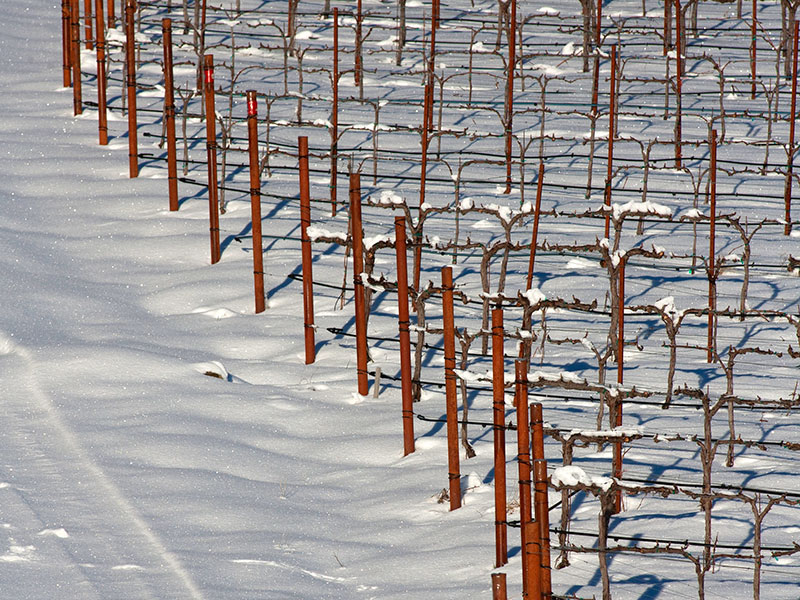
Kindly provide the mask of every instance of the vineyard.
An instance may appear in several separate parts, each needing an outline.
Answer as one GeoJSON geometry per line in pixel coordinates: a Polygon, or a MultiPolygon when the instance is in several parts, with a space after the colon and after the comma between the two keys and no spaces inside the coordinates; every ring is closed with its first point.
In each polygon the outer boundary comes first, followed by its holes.
{"type": "Polygon", "coordinates": [[[296,355],[310,374],[320,362],[338,365],[329,395],[348,397],[347,411],[380,413],[381,448],[404,465],[435,474],[436,487],[403,488],[406,501],[454,513],[476,507],[466,518],[487,532],[481,544],[461,549],[469,585],[436,591],[443,597],[545,598],[796,598],[800,573],[798,422],[800,350],[798,174],[795,169],[798,53],[797,3],[581,1],[577,3],[366,1],[341,5],[313,0],[62,1],[63,84],[72,91],[74,114],[97,121],[100,144],[128,152],[129,176],[163,181],[164,221],[181,218],[194,249],[235,298],[256,292],[247,309],[269,324],[280,318],[305,351],[296,355]]]}

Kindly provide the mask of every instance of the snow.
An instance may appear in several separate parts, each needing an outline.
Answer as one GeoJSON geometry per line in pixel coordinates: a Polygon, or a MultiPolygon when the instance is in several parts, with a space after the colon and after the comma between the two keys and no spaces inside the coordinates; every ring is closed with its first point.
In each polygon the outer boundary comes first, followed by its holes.
{"type": "MultiPolygon", "coordinates": [[[[436,500],[447,482],[441,338],[441,301],[435,294],[428,302],[421,380],[427,382],[413,411],[434,421],[415,420],[417,451],[402,456],[395,293],[374,285],[369,328],[371,357],[386,376],[365,395],[356,392],[351,264],[338,244],[314,243],[317,362],[305,365],[295,145],[297,133],[308,134],[312,150],[313,239],[347,240],[347,212],[330,217],[328,159],[330,117],[328,63],[309,52],[302,99],[291,69],[286,99],[271,104],[270,165],[263,175],[267,311],[254,315],[252,245],[248,183],[241,153],[230,152],[221,262],[208,261],[208,208],[203,167],[193,164],[180,187],[180,211],[167,208],[165,167],[157,158],[142,158],[140,177],[128,179],[125,116],[119,109],[122,29],[109,29],[113,76],[109,147],[97,146],[96,107],[73,118],[71,92],[61,80],[60,11],[55,3],[7,2],[0,38],[1,173],[0,275],[5,301],[0,312],[0,598],[242,600],[250,598],[400,599],[489,597],[494,562],[492,430],[470,424],[467,435],[478,455],[461,463],[464,507],[452,513],[436,500]],[[293,112],[303,100],[303,126],[293,112]]],[[[613,359],[600,385],[597,367],[608,341],[609,282],[597,251],[553,249],[553,244],[593,245],[602,235],[602,219],[568,216],[600,205],[606,134],[598,122],[594,191],[584,198],[587,119],[569,113],[586,105],[588,87],[572,98],[567,84],[585,85],[576,30],[556,35],[533,18],[524,31],[549,43],[549,54],[527,58],[526,103],[514,119],[515,131],[538,136],[539,78],[548,80],[545,193],[540,244],[528,301],[580,299],[599,302],[594,312],[554,311],[533,315],[532,331],[519,331],[521,309],[507,307],[505,329],[532,341],[531,397],[542,403],[547,421],[576,436],[633,437],[646,427],[661,443],[641,439],[626,446],[624,476],[701,481],[697,442],[666,439],[702,434],[701,411],[677,394],[669,410],[662,410],[663,394],[627,401],[631,387],[664,392],[668,341],[658,315],[625,314],[626,342],[642,344],[641,358],[624,369],[625,388],[616,386],[613,359]],[[597,423],[598,396],[580,389],[587,385],[622,403],[625,427],[610,430],[597,423]]],[[[441,264],[452,264],[459,289],[474,298],[496,298],[501,251],[489,264],[488,294],[480,283],[481,248],[503,239],[503,225],[520,214],[513,242],[529,244],[537,142],[526,152],[526,188],[505,196],[499,118],[480,103],[502,110],[502,64],[489,28],[475,42],[474,107],[465,108],[469,32],[450,21],[441,38],[448,50],[446,97],[445,132],[441,159],[432,160],[426,208],[459,207],[461,243],[469,235],[477,250],[440,252],[425,247],[420,285],[438,285],[441,264]],[[462,161],[493,159],[464,167],[457,191],[453,174],[462,161]]],[[[380,161],[372,182],[373,108],[341,93],[339,202],[347,198],[346,162],[362,170],[362,195],[380,200],[364,209],[366,247],[392,239],[392,217],[405,201],[416,215],[419,180],[398,184],[400,174],[418,176],[420,110],[407,102],[420,96],[418,56],[407,50],[401,67],[378,61],[379,51],[394,52],[394,15],[389,29],[377,30],[365,42],[366,98],[381,105],[380,148],[400,153],[380,161]]],[[[639,201],[640,172],[615,174],[611,215],[645,217],[642,234],[626,222],[621,247],[658,247],[699,260],[692,274],[689,258],[670,258],[679,269],[660,269],[655,260],[631,261],[626,277],[627,303],[659,306],[676,320],[681,308],[706,306],[703,212],[703,159],[674,170],[668,143],[655,146],[648,202],[639,201]],[[671,215],[698,220],[694,234],[671,215]],[[699,199],[693,198],[691,183],[702,176],[699,199]]],[[[794,327],[784,316],[742,322],[720,319],[722,361],[730,344],[782,350],[782,356],[749,355],[737,362],[734,385],[743,398],[790,396],[798,373],[785,348],[797,343],[794,327]]],[[[691,563],[617,554],[610,566],[615,599],[698,597],[691,563]]],[[[736,466],[724,467],[726,416],[721,411],[712,425],[722,443],[714,467],[714,483],[797,490],[797,454],[782,448],[737,448],[736,466]]],[[[700,540],[698,502],[636,496],[612,522],[614,533],[700,540]]],[[[142,3],[149,25],[136,35],[143,47],[139,152],[161,157],[160,13],[142,3]]],[[[483,351],[481,304],[456,302],[456,325],[462,335],[476,336],[457,375],[469,385],[470,419],[491,421],[491,339],[483,351]]],[[[728,383],[719,365],[705,361],[704,316],[682,323],[675,386],[697,387],[718,398],[728,383]]],[[[609,490],[610,449],[575,447],[574,466],[560,467],[561,445],[545,439],[552,484],[609,490]]],[[[734,209],[755,222],[783,211],[763,199],[784,184],[780,174],[743,175],[734,169],[718,177],[719,194],[742,193],[734,209]]],[[[284,95],[280,51],[239,36],[235,61],[257,80],[259,94],[284,95]]],[[[736,409],[737,435],[763,441],[794,440],[796,410],[736,409]]],[[[747,306],[796,312],[796,282],[780,269],[754,270],[747,306]]],[[[671,140],[673,122],[658,115],[620,119],[619,163],[637,161],[645,134],[671,140]]],[[[552,571],[556,594],[602,597],[595,555],[573,555],[571,567],[552,571]]],[[[731,493],[715,510],[713,529],[720,542],[752,544],[751,510],[731,493]]],[[[799,560],[765,553],[762,598],[795,599],[799,560]]],[[[785,263],[798,232],[766,225],[753,240],[754,263],[785,263]]],[[[709,598],[752,586],[752,561],[733,565],[721,559],[707,575],[709,598]]],[[[728,141],[763,137],[764,123],[741,119],[749,93],[726,94],[728,141]]],[[[765,543],[783,545],[798,541],[797,507],[782,505],[766,516],[765,543]]],[[[295,41],[300,48],[330,48],[330,20],[304,16],[295,41]]],[[[599,506],[591,494],[577,494],[571,511],[574,531],[595,531],[599,506]]],[[[512,300],[524,286],[528,252],[511,251],[504,297],[512,300]]],[[[719,283],[721,305],[738,305],[742,270],[732,263],[719,283]]],[[[443,247],[454,238],[453,222],[431,212],[423,235],[443,247]]],[[[513,367],[519,344],[505,340],[506,422],[513,421],[513,367]]],[[[739,262],[743,255],[739,236],[720,227],[717,257],[739,262]]],[[[730,144],[719,151],[743,165],[762,161],[764,147],[730,144]]],[[[509,596],[519,598],[520,541],[510,529],[509,596]]],[[[188,124],[193,162],[206,157],[195,97],[188,124]]],[[[579,17],[577,5],[563,3],[522,12],[553,20],[579,17]]],[[[95,101],[94,53],[82,49],[84,100],[95,101]]],[[[687,155],[705,142],[707,124],[687,116],[687,155]]],[[[508,430],[509,500],[516,497],[515,432],[508,430]]],[[[393,250],[377,252],[375,273],[396,276],[393,250]]],[[[243,99],[234,97],[234,138],[242,143],[243,99]]],[[[764,6],[766,31],[777,31],[780,7],[764,6]]],[[[773,163],[789,126],[780,120],[773,131],[773,163]]],[[[188,61],[176,69],[182,86],[193,85],[194,65],[188,61]]],[[[429,3],[406,2],[417,30],[429,3]]],[[[639,3],[612,0],[613,13],[635,14],[639,3]]],[[[482,2],[474,12],[496,22],[496,2],[482,2]]],[[[209,21],[244,32],[256,21],[220,20],[209,21]]],[[[176,52],[191,62],[191,53],[176,25],[176,52]]],[[[733,62],[726,73],[737,83],[748,74],[733,62]]],[[[631,58],[624,73],[633,80],[644,68],[631,58]]],[[[263,3],[283,29],[286,15],[263,3]]],[[[227,85],[226,68],[219,66],[217,85],[227,85]]],[[[218,65],[232,55],[217,47],[218,65]]],[[[342,44],[352,40],[350,27],[342,29],[342,44]]],[[[422,331],[414,314],[412,340],[422,331]]],[[[700,13],[726,10],[712,3],[700,13]]]]}

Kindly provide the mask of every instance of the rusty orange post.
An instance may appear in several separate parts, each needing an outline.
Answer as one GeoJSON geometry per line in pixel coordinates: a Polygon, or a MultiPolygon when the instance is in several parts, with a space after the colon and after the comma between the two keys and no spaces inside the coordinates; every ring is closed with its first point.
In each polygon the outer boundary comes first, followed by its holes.
{"type": "Polygon", "coordinates": [[[716,254],[715,245],[716,215],[716,186],[717,164],[717,133],[715,129],[711,131],[710,142],[709,191],[709,199],[710,203],[709,212],[710,224],[709,239],[708,278],[709,282],[708,291],[708,307],[709,305],[707,340],[708,344],[707,357],[707,363],[712,363],[714,359],[714,337],[716,300],[715,287],[716,270],[715,259],[716,254]]]}
{"type": "Polygon", "coordinates": [[[793,166],[795,150],[795,123],[797,112],[796,104],[797,92],[798,62],[798,38],[800,35],[800,21],[795,20],[794,26],[793,43],[792,66],[791,105],[789,119],[790,129],[786,178],[785,183],[785,192],[784,196],[785,204],[785,218],[784,235],[789,236],[792,228],[791,215],[791,203],[793,170],[793,166]]]}
{"type": "MultiPolygon", "coordinates": [[[[604,195],[604,203],[606,207],[610,207],[611,203],[611,192],[613,172],[613,153],[615,132],[616,112],[616,81],[617,59],[617,46],[612,44],[610,61],[611,65],[610,82],[608,148],[607,163],[607,170],[604,195]]],[[[606,210],[605,219],[605,232],[604,237],[609,239],[610,229],[610,214],[606,210]]]]}
{"type": "Polygon", "coordinates": [[[93,37],[92,4],[92,0],[84,0],[84,18],[85,40],[85,46],[87,50],[94,50],[93,37]]]}
{"type": "Polygon", "coordinates": [[[261,212],[261,192],[260,163],[258,149],[257,116],[257,99],[255,90],[248,90],[246,94],[247,102],[248,143],[252,228],[253,244],[254,291],[255,299],[255,313],[262,313],[265,309],[264,278],[261,212]]]}
{"type": "Polygon", "coordinates": [[[126,84],[128,108],[129,175],[132,178],[138,177],[138,142],[137,119],[136,78],[134,16],[136,8],[136,0],[127,0],[125,14],[126,48],[126,84]]]}
{"type": "Polygon", "coordinates": [[[167,146],[167,156],[169,207],[170,211],[177,211],[179,207],[177,170],[177,148],[175,124],[175,116],[176,110],[174,96],[173,62],[172,41],[172,22],[169,17],[162,20],[163,69],[165,85],[165,97],[164,112],[167,146]]]}
{"type": "Polygon", "coordinates": [[[444,349],[446,404],[446,420],[448,455],[448,470],[450,510],[455,510],[461,506],[460,472],[458,443],[457,386],[455,371],[455,333],[453,296],[454,288],[451,267],[445,265],[441,270],[443,313],[444,349]]]}
{"type": "Polygon", "coordinates": [[[97,78],[98,114],[98,127],[99,145],[108,145],[107,99],[106,57],[105,26],[103,0],[95,0],[96,50],[97,78]]]}
{"type": "Polygon", "coordinates": [[[350,210],[351,232],[353,251],[353,265],[355,320],[357,352],[357,367],[358,393],[363,396],[368,394],[369,387],[367,365],[368,359],[364,286],[362,278],[363,270],[363,234],[361,214],[361,198],[360,173],[351,173],[349,194],[350,198],[350,210]]]}
{"type": "Polygon", "coordinates": [[[534,461],[533,465],[535,485],[535,516],[540,536],[541,593],[543,598],[550,598],[552,594],[549,523],[548,486],[547,463],[545,459],[539,459],[534,461]]]}
{"type": "Polygon", "coordinates": [[[511,190],[512,156],[513,120],[514,78],[514,73],[516,62],[516,0],[510,0],[510,12],[508,36],[508,53],[507,76],[505,119],[505,144],[506,166],[506,183],[505,194],[510,194],[511,190]]]}
{"type": "Polygon", "coordinates": [[[116,17],[115,12],[115,0],[107,0],[107,25],[109,29],[113,29],[115,26],[116,17]]]}
{"type": "Polygon", "coordinates": [[[500,567],[508,563],[507,540],[506,476],[505,424],[504,381],[504,343],[503,308],[492,309],[492,348],[493,382],[494,466],[495,476],[495,529],[496,557],[495,566],[500,567]]]}
{"type": "Polygon", "coordinates": [[[528,544],[529,525],[532,520],[531,445],[530,441],[528,395],[527,364],[525,360],[518,360],[515,364],[516,387],[517,453],[519,480],[520,520],[520,530],[522,555],[523,597],[531,598],[531,591],[536,589],[536,585],[530,581],[533,577],[539,578],[538,570],[530,573],[528,555],[532,548],[528,544]]]}
{"type": "Polygon", "coordinates": [[[82,114],[82,97],[81,64],[80,29],[79,12],[79,4],[78,0],[70,0],[70,7],[71,55],[73,97],[73,103],[74,115],[78,115],[82,114]]]}
{"type": "Polygon", "coordinates": [[[72,83],[71,72],[72,67],[71,52],[71,19],[70,4],[69,0],[61,0],[62,20],[62,65],[63,87],[70,87],[72,83]]]}
{"type": "Polygon", "coordinates": [[[538,174],[537,187],[534,214],[534,218],[530,252],[526,285],[526,289],[531,289],[533,278],[536,251],[538,242],[538,233],[544,173],[544,162],[540,159],[538,174]]]}
{"type": "Polygon", "coordinates": [[[335,217],[337,208],[337,186],[338,164],[338,86],[339,82],[338,57],[338,30],[339,26],[338,7],[333,7],[333,60],[332,83],[332,92],[333,98],[332,102],[331,123],[331,166],[330,187],[331,215],[335,217]]]}
{"type": "Polygon", "coordinates": [[[214,74],[213,56],[207,53],[204,57],[204,92],[206,112],[206,141],[208,172],[209,226],[210,234],[211,264],[216,264],[221,258],[219,222],[217,153],[215,107],[214,74]]]}
{"type": "Polygon", "coordinates": [[[682,168],[682,83],[684,66],[683,65],[683,21],[680,0],[675,0],[675,9],[676,29],[675,33],[676,45],[676,103],[675,126],[675,168],[678,169],[682,168]]]}
{"type": "Polygon", "coordinates": [[[751,99],[755,99],[756,91],[756,77],[757,41],[757,0],[752,0],[751,7],[751,32],[750,55],[751,85],[751,99]]]}
{"type": "Polygon", "coordinates": [[[409,300],[407,268],[407,252],[405,216],[395,216],[395,244],[397,271],[398,319],[400,353],[402,400],[403,435],[404,443],[404,457],[415,451],[413,415],[413,399],[411,365],[409,300]]]}
{"type": "Polygon", "coordinates": [[[310,194],[308,159],[308,141],[306,136],[299,136],[298,141],[299,153],[298,151],[300,182],[301,247],[302,261],[303,287],[304,324],[305,360],[305,364],[315,363],[315,336],[313,290],[313,278],[311,244],[308,229],[311,225],[310,194]]]}
{"type": "Polygon", "coordinates": [[[493,600],[507,600],[507,577],[506,573],[491,573],[493,600]]]}

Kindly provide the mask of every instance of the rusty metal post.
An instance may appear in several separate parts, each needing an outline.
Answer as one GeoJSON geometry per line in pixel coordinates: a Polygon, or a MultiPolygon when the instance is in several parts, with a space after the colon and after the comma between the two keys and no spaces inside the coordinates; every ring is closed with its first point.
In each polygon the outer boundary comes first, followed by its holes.
{"type": "Polygon", "coordinates": [[[175,116],[176,112],[174,94],[173,60],[172,43],[172,22],[170,18],[164,18],[162,22],[163,67],[165,86],[165,97],[164,112],[167,146],[167,156],[169,207],[170,211],[177,211],[179,207],[177,170],[177,146],[175,124],[175,116]]]}
{"type": "Polygon", "coordinates": [[[756,71],[757,49],[757,0],[752,0],[751,7],[751,33],[750,56],[751,84],[751,99],[755,99],[756,91],[756,71]]]}
{"type": "Polygon", "coordinates": [[[533,278],[536,251],[538,242],[538,233],[544,173],[544,162],[540,159],[538,174],[537,187],[534,214],[534,218],[530,252],[526,285],[526,289],[531,289],[533,278]]]}
{"type": "Polygon", "coordinates": [[[676,105],[674,142],[675,144],[675,169],[682,169],[682,83],[684,67],[683,54],[683,17],[680,0],[675,0],[676,24],[675,30],[676,48],[676,105]]]}
{"type": "Polygon", "coordinates": [[[299,151],[300,195],[301,239],[304,321],[305,364],[315,363],[315,336],[313,290],[313,278],[311,244],[308,229],[311,225],[310,194],[308,159],[308,142],[306,136],[300,136],[298,140],[299,151]]]}
{"type": "Polygon", "coordinates": [[[96,50],[97,76],[98,116],[98,127],[99,145],[108,145],[107,99],[106,54],[104,9],[103,4],[103,0],[95,0],[96,50]]]}
{"type": "Polygon", "coordinates": [[[126,55],[126,84],[128,108],[129,174],[130,178],[138,177],[138,147],[137,114],[136,83],[135,42],[134,24],[136,5],[136,0],[126,0],[125,21],[126,41],[125,45],[126,55]]]}
{"type": "Polygon", "coordinates": [[[708,292],[708,304],[709,308],[707,340],[708,344],[707,357],[707,363],[712,363],[714,359],[714,339],[716,299],[716,271],[715,258],[716,254],[715,245],[716,215],[716,186],[717,164],[717,133],[715,129],[711,131],[710,148],[709,187],[710,212],[709,251],[708,266],[707,270],[709,283],[708,292]]]}
{"type": "Polygon", "coordinates": [[[80,30],[79,11],[79,0],[70,0],[71,61],[72,65],[73,108],[76,116],[82,114],[82,97],[81,64],[80,30]]]}
{"type": "Polygon", "coordinates": [[[507,600],[507,578],[506,573],[491,573],[493,600],[507,600]]]}
{"type": "Polygon", "coordinates": [[[214,74],[213,56],[207,53],[204,57],[204,92],[206,112],[206,146],[207,152],[208,174],[209,220],[211,265],[216,263],[221,259],[219,221],[217,153],[215,107],[214,74]]]}
{"type": "Polygon", "coordinates": [[[350,198],[350,210],[351,234],[353,249],[353,265],[355,320],[357,352],[357,367],[358,393],[363,396],[367,395],[369,388],[367,365],[368,359],[364,286],[362,278],[363,266],[363,234],[361,214],[361,200],[360,173],[351,173],[349,194],[350,198]]]}
{"type": "Polygon", "coordinates": [[[455,510],[461,506],[460,472],[458,443],[457,384],[455,372],[455,334],[453,296],[454,288],[451,267],[447,266],[441,268],[443,312],[444,350],[446,401],[446,420],[448,455],[448,470],[450,510],[455,510]]]}
{"type": "Polygon", "coordinates": [[[527,362],[519,359],[515,364],[516,388],[517,446],[518,462],[520,511],[520,529],[522,556],[523,597],[531,598],[532,590],[538,589],[532,578],[539,578],[538,570],[529,573],[529,559],[528,555],[532,549],[529,545],[528,535],[532,519],[531,443],[530,438],[528,396],[527,362]]]}
{"type": "MultiPolygon", "coordinates": [[[[530,549],[528,555],[528,565],[529,581],[531,586],[528,598],[541,598],[544,588],[544,572],[542,568],[542,562],[543,551],[542,536],[538,514],[534,510],[534,516],[528,527],[527,542],[530,549]]],[[[532,465],[544,459],[543,432],[543,420],[542,405],[538,403],[531,403],[529,407],[530,421],[529,429],[531,440],[531,459],[532,465]]],[[[534,498],[535,496],[535,476],[531,476],[534,481],[534,498]]]]}
{"type": "Polygon", "coordinates": [[[113,29],[115,26],[116,17],[115,12],[115,0],[107,0],[107,25],[109,29],[113,29]]]}
{"type": "MultiPolygon", "coordinates": [[[[615,44],[611,46],[611,53],[610,62],[611,64],[609,100],[609,120],[608,143],[607,168],[604,195],[604,202],[605,206],[610,208],[611,204],[611,192],[613,172],[613,144],[616,130],[615,126],[616,116],[616,81],[617,59],[617,46],[615,44]]],[[[610,229],[610,212],[606,210],[605,219],[604,237],[609,239],[610,229]]]]}
{"type": "Polygon", "coordinates": [[[784,199],[785,203],[785,218],[784,235],[789,236],[792,228],[791,215],[791,203],[793,170],[793,166],[795,151],[795,124],[797,112],[796,102],[797,96],[798,60],[798,38],[800,35],[800,21],[795,20],[794,25],[793,43],[792,66],[791,105],[789,120],[790,129],[786,178],[784,199]]]}
{"type": "Polygon", "coordinates": [[[72,85],[71,68],[72,70],[71,45],[71,12],[69,0],[61,0],[62,22],[62,67],[63,87],[67,88],[72,85]]]}
{"type": "Polygon", "coordinates": [[[253,245],[254,291],[255,297],[255,313],[262,313],[265,309],[264,277],[261,212],[261,192],[260,163],[258,149],[257,116],[257,99],[255,90],[247,90],[247,109],[248,143],[251,206],[251,214],[253,245]]]}
{"type": "Polygon", "coordinates": [[[549,522],[548,486],[547,463],[545,459],[539,459],[534,461],[533,465],[535,485],[535,516],[540,536],[541,593],[543,598],[550,598],[552,594],[549,522]]]}
{"type": "Polygon", "coordinates": [[[338,86],[339,82],[338,57],[338,30],[339,26],[338,7],[333,7],[333,57],[332,90],[333,97],[331,119],[331,134],[332,138],[331,147],[331,170],[330,187],[331,215],[335,217],[337,208],[337,187],[338,165],[338,86]]]}
{"type": "Polygon", "coordinates": [[[495,500],[495,532],[496,554],[495,566],[500,567],[508,563],[507,540],[506,477],[505,423],[504,382],[504,343],[503,308],[492,309],[492,353],[493,375],[493,400],[495,500]]]}
{"type": "Polygon", "coordinates": [[[403,435],[404,443],[404,456],[414,452],[415,448],[413,416],[413,399],[411,365],[409,300],[407,268],[407,253],[405,216],[395,216],[395,244],[397,271],[398,319],[400,350],[402,400],[403,435]]]}
{"type": "Polygon", "coordinates": [[[511,190],[512,154],[513,118],[514,78],[514,73],[516,62],[516,0],[510,0],[510,12],[508,38],[508,53],[507,76],[506,102],[505,113],[505,144],[506,166],[506,183],[505,194],[510,194],[511,190]]]}
{"type": "Polygon", "coordinates": [[[85,46],[87,50],[94,50],[93,37],[92,2],[92,0],[84,0],[84,18],[85,40],[85,46]]]}

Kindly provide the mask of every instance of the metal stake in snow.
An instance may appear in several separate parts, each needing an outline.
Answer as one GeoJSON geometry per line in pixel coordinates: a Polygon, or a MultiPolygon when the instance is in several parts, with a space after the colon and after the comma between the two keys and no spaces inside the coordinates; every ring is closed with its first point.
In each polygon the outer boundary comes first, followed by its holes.
{"type": "Polygon", "coordinates": [[[361,213],[360,173],[351,173],[349,194],[350,198],[350,215],[353,256],[354,295],[356,336],[358,393],[363,396],[367,394],[369,387],[367,366],[368,358],[366,327],[365,297],[362,277],[363,267],[363,235],[361,213]]]}
{"type": "Polygon", "coordinates": [[[492,311],[492,353],[493,375],[493,401],[495,496],[495,532],[496,554],[495,567],[501,567],[508,562],[507,542],[506,479],[505,431],[504,376],[504,343],[503,308],[497,308],[492,311]]]}
{"type": "Polygon", "coordinates": [[[446,420],[448,455],[448,470],[450,511],[461,507],[460,471],[458,442],[457,387],[455,371],[455,337],[453,295],[454,290],[451,267],[447,266],[441,268],[443,311],[444,352],[446,403],[446,420]]]}
{"type": "Polygon", "coordinates": [[[299,136],[298,140],[299,152],[298,151],[300,183],[301,248],[302,260],[304,319],[305,364],[315,363],[315,337],[313,291],[313,281],[311,243],[308,233],[308,229],[311,224],[309,173],[308,164],[308,141],[306,136],[299,136]]]}
{"type": "Polygon", "coordinates": [[[506,573],[491,573],[492,589],[492,600],[507,600],[507,577],[506,573]]]}
{"type": "Polygon", "coordinates": [[[255,313],[259,313],[265,310],[264,278],[262,236],[260,163],[258,153],[257,108],[256,92],[252,90],[247,90],[247,108],[248,142],[251,206],[251,216],[253,240],[253,253],[255,313]]]}
{"type": "Polygon", "coordinates": [[[126,83],[128,107],[129,177],[134,178],[138,176],[138,143],[137,120],[136,91],[135,39],[134,24],[136,5],[136,0],[126,0],[125,21],[126,41],[125,45],[126,57],[126,83]]]}
{"type": "Polygon", "coordinates": [[[170,211],[177,211],[179,207],[177,176],[177,155],[175,121],[174,81],[173,76],[172,29],[172,22],[170,18],[164,18],[162,21],[163,68],[165,87],[164,113],[167,145],[167,156],[169,207],[170,211]]]}
{"type": "Polygon", "coordinates": [[[707,363],[712,363],[714,359],[715,338],[714,333],[716,322],[715,316],[716,300],[716,290],[715,239],[716,209],[717,141],[717,131],[712,129],[710,143],[709,192],[710,209],[709,254],[707,270],[709,284],[708,291],[708,331],[707,342],[708,346],[707,355],[707,363]]]}
{"type": "MultiPolygon", "coordinates": [[[[520,529],[522,556],[523,597],[532,598],[541,598],[540,581],[540,569],[536,568],[531,569],[531,541],[528,536],[531,530],[532,520],[532,502],[531,461],[528,398],[527,364],[525,360],[518,360],[515,364],[516,386],[517,447],[518,457],[520,512],[520,529]]],[[[538,565],[538,553],[535,554],[536,565],[538,565]]]]}
{"type": "Polygon", "coordinates": [[[402,402],[403,435],[404,443],[404,456],[415,452],[413,414],[413,397],[411,367],[410,332],[409,331],[410,323],[408,297],[407,254],[405,216],[395,216],[395,244],[397,271],[398,319],[400,350],[402,402]]]}
{"type": "Polygon", "coordinates": [[[547,463],[545,459],[536,459],[533,464],[535,487],[534,495],[535,517],[539,527],[540,539],[541,590],[543,598],[550,598],[552,594],[551,575],[550,541],[549,536],[549,512],[547,486],[548,477],[547,472],[547,463]]]}
{"type": "Polygon", "coordinates": [[[785,220],[784,235],[788,236],[791,232],[792,225],[791,220],[791,200],[793,169],[793,165],[795,150],[795,122],[797,114],[796,104],[797,92],[798,62],[798,38],[800,34],[800,21],[795,20],[794,24],[792,66],[791,107],[789,118],[790,129],[788,153],[787,169],[784,198],[785,202],[785,220]]]}
{"type": "Polygon", "coordinates": [[[756,43],[757,39],[757,0],[752,0],[751,17],[751,33],[750,56],[751,84],[751,99],[755,99],[756,89],[756,69],[757,47],[756,43]]]}
{"type": "Polygon", "coordinates": [[[218,198],[217,161],[217,155],[215,105],[213,55],[207,54],[204,58],[204,91],[206,111],[206,117],[208,180],[209,218],[211,256],[211,264],[217,263],[220,259],[220,244],[218,198]]]}
{"type": "Polygon", "coordinates": [[[105,27],[103,0],[95,0],[96,50],[97,76],[98,116],[98,125],[99,145],[108,145],[107,102],[106,58],[105,27]]]}
{"type": "Polygon", "coordinates": [[[71,56],[71,13],[69,0],[61,0],[62,22],[62,65],[63,87],[70,87],[72,83],[71,74],[72,63],[71,56]]]}
{"type": "Polygon", "coordinates": [[[92,0],[84,0],[84,17],[85,39],[85,48],[90,51],[94,49],[93,40],[92,7],[92,0]]]}
{"type": "Polygon", "coordinates": [[[107,0],[107,25],[109,29],[113,29],[115,26],[116,17],[115,14],[115,0],[107,0]]]}
{"type": "Polygon", "coordinates": [[[675,15],[676,63],[676,85],[675,89],[676,101],[675,126],[674,134],[675,154],[675,169],[682,169],[682,80],[684,67],[683,62],[683,14],[681,8],[680,0],[675,0],[675,15]]]}
{"type": "Polygon", "coordinates": [[[537,549],[535,558],[540,570],[540,584],[543,597],[549,597],[551,592],[550,547],[549,534],[549,518],[547,496],[547,472],[543,442],[544,438],[542,404],[533,402],[530,406],[530,426],[532,442],[533,478],[535,486],[534,500],[535,514],[535,521],[534,534],[536,543],[533,548],[537,549]]]}
{"type": "Polygon", "coordinates": [[[544,170],[544,164],[541,159],[539,165],[535,206],[533,228],[527,278],[526,289],[531,289],[534,269],[536,251],[538,242],[538,232],[543,184],[544,170]]]}
{"type": "Polygon", "coordinates": [[[71,54],[72,78],[74,116],[82,114],[82,94],[81,81],[80,34],[79,5],[78,0],[70,0],[70,10],[71,54]]]}
{"type": "MultiPolygon", "coordinates": [[[[611,189],[613,173],[613,144],[615,132],[616,102],[616,80],[617,58],[617,45],[611,45],[610,72],[609,113],[607,171],[605,184],[604,201],[605,206],[610,207],[611,203],[611,189]]],[[[610,227],[610,215],[607,210],[605,217],[604,237],[609,239],[610,227]]]]}

